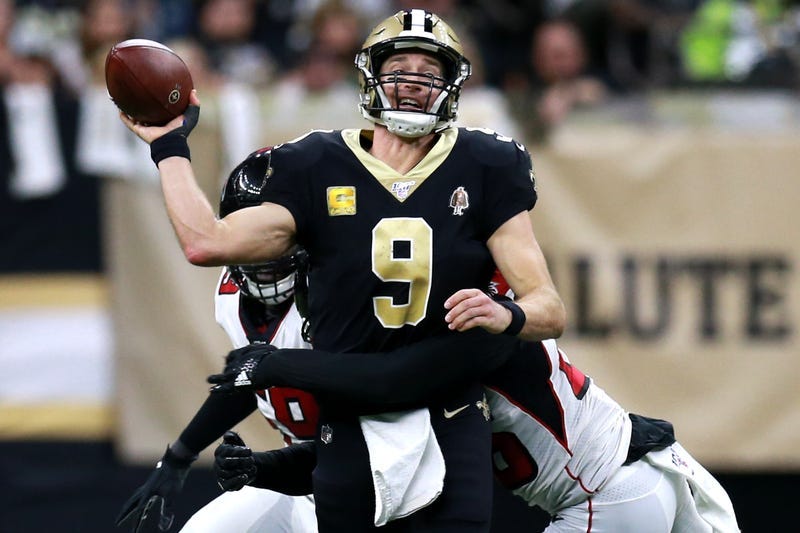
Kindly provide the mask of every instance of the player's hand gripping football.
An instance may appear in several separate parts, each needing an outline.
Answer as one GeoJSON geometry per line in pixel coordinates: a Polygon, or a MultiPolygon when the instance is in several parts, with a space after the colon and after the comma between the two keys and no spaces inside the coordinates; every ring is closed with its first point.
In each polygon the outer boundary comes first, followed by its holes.
{"type": "Polygon", "coordinates": [[[200,109],[200,101],[198,96],[196,90],[192,90],[189,100],[189,105],[184,113],[162,126],[151,126],[139,123],[120,111],[120,118],[125,125],[139,137],[150,145],[155,139],[168,135],[175,135],[187,138],[198,122],[200,109]]]}
{"type": "Polygon", "coordinates": [[[168,531],[171,527],[174,519],[173,506],[174,500],[181,491],[193,460],[183,460],[174,456],[168,447],[164,455],[146,481],[124,504],[115,522],[116,527],[129,526],[134,533],[149,531],[168,531]]]}
{"type": "Polygon", "coordinates": [[[263,343],[253,343],[253,344],[231,351],[226,358],[226,365],[223,373],[209,376],[206,380],[213,385],[209,391],[213,393],[228,393],[259,390],[265,388],[268,384],[259,382],[257,374],[259,363],[270,353],[278,349],[274,345],[263,343]]]}
{"type": "Polygon", "coordinates": [[[237,433],[232,431],[227,431],[223,437],[223,442],[215,449],[215,457],[214,468],[219,486],[225,491],[237,491],[254,480],[257,473],[257,465],[252,450],[248,447],[237,433]]]}

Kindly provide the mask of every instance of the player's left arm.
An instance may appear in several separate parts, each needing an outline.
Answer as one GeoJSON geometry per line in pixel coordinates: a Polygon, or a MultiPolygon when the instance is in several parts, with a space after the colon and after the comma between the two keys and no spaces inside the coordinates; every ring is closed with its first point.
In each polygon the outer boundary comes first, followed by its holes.
{"type": "Polygon", "coordinates": [[[232,393],[274,386],[294,387],[310,392],[323,401],[344,405],[360,415],[420,407],[452,388],[479,378],[503,364],[521,346],[519,340],[509,336],[496,336],[478,329],[469,332],[433,337],[387,352],[377,353],[333,353],[317,350],[295,349],[277,349],[271,345],[255,344],[232,351],[229,357],[237,362],[223,373],[208,377],[213,393],[232,393]]]}
{"type": "Polygon", "coordinates": [[[497,266],[516,296],[514,302],[499,303],[479,289],[461,289],[445,301],[445,308],[449,310],[445,318],[452,330],[464,331],[477,327],[481,327],[492,333],[512,333],[525,340],[534,341],[560,337],[566,325],[566,311],[552,280],[543,254],[534,234],[529,213],[520,212],[501,225],[487,241],[487,245],[497,266]]]}

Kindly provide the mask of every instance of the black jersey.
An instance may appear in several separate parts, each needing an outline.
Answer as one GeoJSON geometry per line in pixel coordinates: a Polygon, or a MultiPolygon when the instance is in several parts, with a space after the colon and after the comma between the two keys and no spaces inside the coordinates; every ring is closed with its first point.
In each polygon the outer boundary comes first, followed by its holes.
{"type": "Polygon", "coordinates": [[[297,241],[309,251],[311,263],[309,276],[312,335],[315,347],[332,351],[384,351],[432,335],[446,333],[444,301],[460,288],[487,287],[495,266],[485,243],[495,230],[514,215],[532,209],[536,200],[530,156],[522,145],[488,130],[451,128],[442,133],[433,148],[416,167],[403,175],[368,153],[361,143],[369,143],[369,130],[315,131],[297,140],[272,149],[271,166],[262,198],[288,208],[297,224],[297,241]]]}

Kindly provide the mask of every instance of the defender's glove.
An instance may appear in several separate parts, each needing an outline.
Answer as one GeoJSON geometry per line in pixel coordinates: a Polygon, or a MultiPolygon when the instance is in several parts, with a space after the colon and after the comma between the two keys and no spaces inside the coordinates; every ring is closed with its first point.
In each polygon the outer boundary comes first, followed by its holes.
{"type": "Polygon", "coordinates": [[[214,468],[219,486],[225,491],[237,491],[252,482],[256,478],[257,468],[252,450],[248,447],[237,433],[232,431],[227,431],[223,437],[223,442],[215,449],[215,457],[214,468]]]}
{"type": "Polygon", "coordinates": [[[196,456],[189,459],[181,459],[175,456],[167,446],[166,452],[144,484],[137,489],[134,493],[124,504],[115,522],[115,526],[130,525],[134,533],[142,531],[156,531],[156,524],[158,531],[167,531],[171,528],[174,517],[172,510],[174,500],[181,491],[190,467],[196,456]]]}
{"type": "Polygon", "coordinates": [[[213,393],[227,393],[258,390],[264,388],[266,384],[260,383],[254,378],[259,364],[265,356],[278,349],[275,346],[263,343],[256,343],[231,351],[226,358],[226,365],[223,373],[209,376],[206,381],[214,385],[209,391],[213,393]]]}

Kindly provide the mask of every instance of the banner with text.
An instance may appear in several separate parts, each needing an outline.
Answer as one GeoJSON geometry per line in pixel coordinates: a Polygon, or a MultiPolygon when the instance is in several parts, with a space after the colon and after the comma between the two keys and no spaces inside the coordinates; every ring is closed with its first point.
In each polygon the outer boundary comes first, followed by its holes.
{"type": "Polygon", "coordinates": [[[534,227],[568,311],[569,327],[560,344],[571,360],[630,411],[670,420],[675,424],[677,437],[695,456],[712,468],[741,469],[800,469],[800,387],[800,345],[796,326],[800,297],[796,271],[800,254],[800,239],[796,203],[800,196],[798,136],[714,133],[695,135],[678,132],[584,127],[565,128],[546,149],[532,148],[540,200],[533,213],[534,227]]]}

